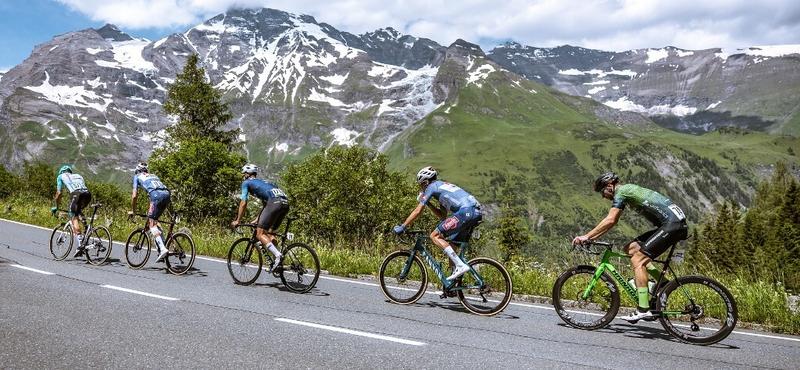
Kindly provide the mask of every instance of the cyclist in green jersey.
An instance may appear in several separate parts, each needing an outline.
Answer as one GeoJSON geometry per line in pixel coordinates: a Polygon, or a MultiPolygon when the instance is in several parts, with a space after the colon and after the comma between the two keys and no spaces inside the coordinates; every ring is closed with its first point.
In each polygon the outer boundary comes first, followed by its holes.
{"type": "Polygon", "coordinates": [[[648,285],[648,264],[674,244],[688,237],[688,228],[683,211],[668,198],[657,192],[632,184],[622,184],[618,176],[611,171],[598,177],[594,183],[594,191],[602,193],[603,197],[612,201],[612,207],[606,217],[594,228],[584,235],[575,237],[572,243],[576,245],[597,239],[616,225],[624,209],[629,206],[643,216],[656,227],[652,230],[644,233],[626,245],[624,251],[631,256],[631,261],[634,272],[638,298],[638,306],[637,311],[622,319],[633,322],[642,319],[654,319],[655,315],[650,312],[648,285]]]}
{"type": "Polygon", "coordinates": [[[76,239],[78,247],[76,250],[74,257],[78,257],[82,255],[84,251],[82,245],[82,237],[81,224],[78,219],[82,214],[82,210],[90,203],[92,198],[83,178],[81,175],[73,173],[72,168],[68,165],[64,165],[59,169],[56,181],[56,191],[54,199],[54,204],[50,211],[54,214],[57,212],[57,206],[62,194],[62,189],[66,188],[69,193],[70,200],[69,209],[69,215],[73,233],[76,239]]]}

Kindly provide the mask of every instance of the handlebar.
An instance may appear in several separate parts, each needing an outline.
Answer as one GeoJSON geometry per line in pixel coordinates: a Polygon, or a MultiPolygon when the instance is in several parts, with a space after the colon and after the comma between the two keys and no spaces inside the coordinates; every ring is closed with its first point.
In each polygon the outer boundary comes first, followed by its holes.
{"type": "Polygon", "coordinates": [[[573,249],[585,253],[597,255],[601,254],[604,250],[613,248],[613,243],[600,241],[592,241],[590,240],[586,242],[578,245],[573,245],[573,249]],[[601,249],[599,248],[591,248],[595,246],[605,247],[601,249]]]}
{"type": "MultiPolygon", "coordinates": [[[[177,220],[178,216],[173,214],[172,219],[173,220],[168,220],[154,219],[155,221],[164,223],[169,224],[177,224],[177,220]]],[[[135,213],[131,215],[129,215],[129,218],[133,218],[131,217],[136,216],[143,218],[151,218],[146,214],[139,213],[135,213]]]]}

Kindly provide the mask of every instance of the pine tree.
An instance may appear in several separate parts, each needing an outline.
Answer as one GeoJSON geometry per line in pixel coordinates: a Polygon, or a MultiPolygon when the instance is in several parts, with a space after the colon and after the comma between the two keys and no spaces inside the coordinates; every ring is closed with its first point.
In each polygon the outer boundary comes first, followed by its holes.
{"type": "Polygon", "coordinates": [[[184,71],[177,76],[175,82],[169,86],[167,93],[167,99],[164,104],[164,111],[168,114],[177,116],[178,120],[177,124],[166,129],[172,140],[182,141],[200,138],[206,138],[223,144],[231,148],[238,138],[238,130],[223,131],[222,129],[232,117],[227,103],[221,100],[222,94],[206,81],[206,73],[204,69],[198,66],[198,54],[193,54],[188,58],[184,71]]]}

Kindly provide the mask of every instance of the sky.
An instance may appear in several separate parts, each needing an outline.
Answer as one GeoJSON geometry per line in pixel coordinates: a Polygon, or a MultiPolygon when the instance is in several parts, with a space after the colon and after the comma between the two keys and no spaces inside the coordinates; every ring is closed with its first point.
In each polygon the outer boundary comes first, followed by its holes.
{"type": "Polygon", "coordinates": [[[431,39],[447,46],[458,38],[477,43],[487,50],[504,41],[516,41],[526,45],[549,47],[565,44],[614,51],[672,46],[688,49],[702,49],[720,47],[730,49],[750,46],[784,44],[800,44],[800,0],[613,0],[449,0],[107,0],[1,0],[0,9],[0,71],[4,71],[25,59],[36,45],[63,33],[113,23],[131,35],[156,40],[171,33],[180,32],[232,7],[269,7],[299,14],[308,14],[341,30],[358,34],[389,26],[403,33],[431,39]]]}

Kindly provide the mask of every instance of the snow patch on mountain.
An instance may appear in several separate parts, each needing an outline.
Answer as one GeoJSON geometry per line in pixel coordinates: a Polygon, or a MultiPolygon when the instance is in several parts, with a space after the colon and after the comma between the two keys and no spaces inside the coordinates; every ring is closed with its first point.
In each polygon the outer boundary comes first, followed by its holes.
{"type": "Polygon", "coordinates": [[[598,69],[594,69],[585,71],[581,71],[573,68],[574,69],[560,70],[559,69],[558,74],[565,75],[574,76],[591,75],[595,75],[599,78],[603,78],[610,75],[626,76],[632,79],[639,74],[631,70],[616,70],[604,71],[598,69]]]}
{"type": "Polygon", "coordinates": [[[597,93],[606,89],[606,87],[602,86],[597,86],[599,87],[595,87],[589,90],[588,89],[588,94],[593,95],[597,93]]]}
{"type": "Polygon", "coordinates": [[[648,49],[647,52],[647,58],[644,62],[648,64],[656,62],[663,59],[667,58],[669,54],[668,50],[664,49],[648,49]]]}
{"type": "Polygon", "coordinates": [[[675,106],[663,105],[657,105],[648,108],[630,101],[626,95],[616,100],[610,100],[602,103],[605,105],[621,111],[630,111],[650,115],[665,115],[669,114],[677,116],[684,116],[694,114],[697,110],[697,108],[687,106],[680,104],[675,106]]]}
{"type": "Polygon", "coordinates": [[[467,85],[471,84],[475,84],[476,86],[481,87],[482,85],[479,81],[486,79],[491,73],[497,70],[490,64],[484,64],[470,72],[467,78],[467,85]]]}
{"type": "Polygon", "coordinates": [[[145,39],[136,39],[128,41],[111,42],[114,61],[95,60],[95,64],[109,68],[117,68],[130,69],[142,72],[152,71],[156,70],[155,66],[149,61],[145,60],[142,54],[143,49],[150,44],[150,41],[145,39]]]}
{"type": "Polygon", "coordinates": [[[715,103],[713,103],[707,106],[706,110],[710,110],[716,108],[720,103],[721,105],[722,101],[718,101],[715,103]]]}
{"type": "Polygon", "coordinates": [[[66,105],[84,108],[91,108],[99,111],[104,112],[112,100],[103,97],[90,90],[86,90],[83,86],[51,85],[49,73],[45,71],[45,79],[40,86],[26,86],[24,88],[42,95],[48,100],[61,105],[66,105]]]}
{"type": "Polygon", "coordinates": [[[320,76],[320,80],[321,79],[333,85],[342,85],[349,75],[349,71],[347,74],[341,75],[324,76],[320,76]]]}
{"type": "Polygon", "coordinates": [[[680,49],[676,50],[677,57],[683,57],[695,55],[693,51],[681,50],[680,49]]]}
{"type": "Polygon", "coordinates": [[[332,144],[337,143],[335,144],[343,145],[349,147],[353,147],[356,143],[356,138],[361,135],[361,134],[356,131],[345,129],[347,128],[337,128],[330,132],[333,137],[332,144]]]}

